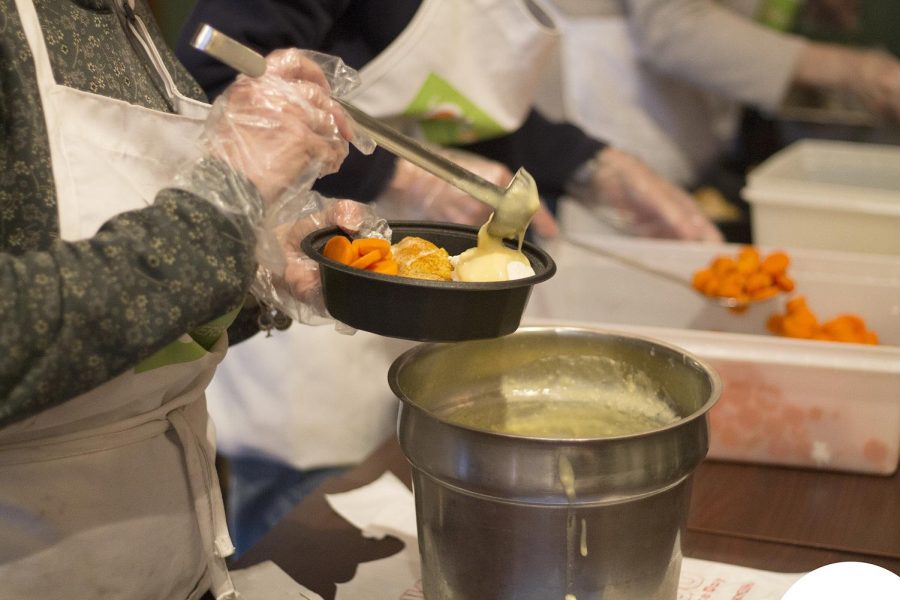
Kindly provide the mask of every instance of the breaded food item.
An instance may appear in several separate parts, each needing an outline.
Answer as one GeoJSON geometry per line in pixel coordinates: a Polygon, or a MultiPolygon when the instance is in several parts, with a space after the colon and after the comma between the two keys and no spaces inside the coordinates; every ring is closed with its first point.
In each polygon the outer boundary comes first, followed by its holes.
{"type": "Polygon", "coordinates": [[[394,261],[398,264],[400,276],[422,279],[451,281],[452,266],[448,252],[429,241],[419,237],[407,236],[395,244],[391,248],[394,261]]]}

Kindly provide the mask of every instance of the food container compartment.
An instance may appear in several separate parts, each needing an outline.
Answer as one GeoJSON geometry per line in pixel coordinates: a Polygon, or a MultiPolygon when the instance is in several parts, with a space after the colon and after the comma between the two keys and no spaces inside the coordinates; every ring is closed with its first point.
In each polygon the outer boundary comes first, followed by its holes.
{"type": "MultiPolygon", "coordinates": [[[[567,245],[551,248],[558,268],[555,278],[536,288],[525,317],[524,324],[590,324],[653,337],[684,348],[715,367],[723,380],[723,396],[711,412],[711,458],[888,475],[896,471],[900,457],[900,259],[883,256],[785,248],[792,258],[791,274],[819,317],[830,317],[840,312],[858,312],[881,337],[882,345],[872,346],[779,338],[767,332],[764,322],[773,309],[783,310],[783,303],[753,307],[744,315],[735,315],[690,290],[567,245]]],[[[735,254],[740,246],[681,243],[594,236],[593,242],[687,277],[719,254],[735,254]]]]}
{"type": "MultiPolygon", "coordinates": [[[[381,274],[350,267],[324,257],[321,252],[327,240],[341,231],[337,227],[314,231],[303,240],[301,247],[305,253],[319,263],[325,304],[333,318],[357,329],[389,337],[419,341],[435,341],[446,342],[499,337],[513,332],[517,329],[534,285],[551,278],[555,271],[555,264],[549,254],[534,244],[526,242],[522,248],[536,275],[516,280],[480,283],[435,281],[381,274]]],[[[446,223],[408,222],[391,222],[394,243],[407,236],[421,237],[445,248],[451,257],[477,245],[477,228],[446,223]]]]}
{"type": "Polygon", "coordinates": [[[750,204],[754,240],[761,245],[775,245],[900,255],[900,146],[819,140],[801,140],[770,157],[748,175],[748,182],[740,194],[750,204]]]}

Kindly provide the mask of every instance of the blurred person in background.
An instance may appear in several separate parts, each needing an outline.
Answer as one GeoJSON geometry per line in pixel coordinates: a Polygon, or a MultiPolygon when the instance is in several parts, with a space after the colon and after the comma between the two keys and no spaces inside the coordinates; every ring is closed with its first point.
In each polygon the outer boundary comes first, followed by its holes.
{"type": "MultiPolygon", "coordinates": [[[[540,72],[556,42],[557,32],[539,3],[526,0],[404,0],[387,3],[364,0],[303,0],[287,3],[264,0],[200,0],[183,28],[176,53],[213,98],[235,75],[231,69],[190,48],[188,41],[200,24],[207,23],[262,53],[287,44],[341,56],[350,66],[360,70],[361,85],[347,97],[360,108],[421,139],[456,162],[504,187],[515,170],[523,166],[533,175],[544,198],[552,204],[556,198],[569,193],[612,220],[627,234],[682,239],[720,241],[721,235],[684,191],[661,177],[636,158],[567,123],[552,123],[532,107],[540,72]]],[[[395,428],[396,402],[386,383],[387,367],[409,343],[358,333],[351,340],[323,327],[311,337],[289,331],[269,338],[258,337],[234,351],[212,385],[212,410],[229,464],[229,520],[240,552],[244,551],[322,479],[366,457],[395,428]],[[314,395],[280,380],[250,379],[246,373],[280,368],[272,364],[299,355],[315,357],[295,366],[297,379],[318,379],[314,395]],[[361,356],[363,361],[348,361],[347,356],[361,356]]],[[[487,207],[415,166],[379,149],[371,157],[352,152],[339,173],[319,180],[316,187],[323,193],[375,203],[378,213],[390,218],[436,220],[482,225],[490,212],[487,207]]],[[[546,212],[535,218],[530,230],[542,237],[556,236],[556,221],[546,212]]]]}
{"type": "MultiPolygon", "coordinates": [[[[543,197],[550,202],[577,186],[579,198],[596,209],[616,214],[623,230],[636,235],[682,239],[721,239],[717,231],[700,213],[690,197],[635,159],[570,125],[550,122],[532,107],[542,68],[552,55],[559,33],[538,0],[467,0],[456,3],[416,0],[402,0],[385,5],[368,0],[302,0],[286,3],[269,0],[199,0],[185,25],[175,51],[212,98],[232,80],[235,71],[191,48],[187,41],[201,23],[207,23],[261,52],[289,44],[333,54],[360,72],[362,84],[347,97],[360,108],[439,148],[444,148],[468,167],[498,182],[509,178],[510,172],[524,166],[535,178],[543,197]]],[[[370,157],[352,151],[339,175],[323,178],[315,187],[328,195],[389,204],[417,218],[452,218],[479,225],[487,212],[478,202],[444,184],[440,193],[431,193],[432,177],[379,149],[370,157]],[[476,208],[458,208],[465,202],[476,208]]],[[[534,224],[535,234],[553,234],[540,220],[534,224]]]]}
{"type": "MultiPolygon", "coordinates": [[[[878,117],[890,122],[900,122],[900,62],[887,52],[812,41],[756,22],[756,16],[785,28],[796,14],[781,14],[757,0],[550,0],[561,34],[559,52],[546,71],[537,106],[555,119],[572,122],[591,134],[636,155],[661,174],[688,188],[722,181],[722,164],[734,153],[740,131],[742,108],[749,106],[775,115],[793,88],[811,88],[850,95],[878,117]]],[[[858,0],[811,0],[804,5],[814,18],[852,29],[858,26],[858,0]]]]}
{"type": "Polygon", "coordinates": [[[298,258],[278,249],[280,268],[258,264],[257,244],[270,237],[288,248],[305,232],[332,223],[352,230],[378,220],[367,206],[347,201],[329,201],[308,191],[313,179],[340,166],[353,133],[341,110],[329,98],[329,86],[319,65],[294,49],[270,53],[265,77],[235,81],[210,110],[200,89],[163,44],[145,2],[94,0],[0,0],[0,129],[0,348],[0,599],[119,598],[161,600],[236,597],[224,560],[232,551],[213,463],[215,451],[203,392],[227,346],[226,328],[237,321],[248,330],[256,330],[255,299],[270,301],[259,287],[252,303],[247,297],[258,269],[267,268],[286,310],[294,312],[318,298],[318,276],[298,258]],[[285,230],[268,231],[264,219],[272,209],[296,200],[310,208],[285,230]]]}

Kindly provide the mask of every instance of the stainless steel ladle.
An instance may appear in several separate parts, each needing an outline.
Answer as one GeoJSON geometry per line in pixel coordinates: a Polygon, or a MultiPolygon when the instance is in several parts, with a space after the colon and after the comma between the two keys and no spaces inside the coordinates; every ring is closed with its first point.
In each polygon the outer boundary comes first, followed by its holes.
{"type": "MultiPolygon", "coordinates": [[[[500,187],[465,169],[444,157],[433,152],[415,140],[369,115],[345,100],[334,96],[334,99],[356,123],[365,132],[381,147],[431,173],[493,208],[494,214],[488,228],[490,235],[505,238],[520,238],[540,206],[540,199],[535,180],[524,168],[520,168],[506,188],[500,187]]],[[[202,24],[192,38],[191,46],[215,58],[248,76],[259,77],[267,71],[265,57],[207,24],[202,24]]]]}
{"type": "Polygon", "coordinates": [[[778,295],[762,299],[741,300],[731,297],[710,296],[699,291],[687,279],[672,272],[666,271],[640,261],[602,247],[575,239],[571,236],[561,235],[561,239],[571,245],[619,263],[632,269],[638,270],[656,277],[662,278],[686,288],[712,302],[726,308],[739,312],[754,305],[772,302],[778,295]]]}

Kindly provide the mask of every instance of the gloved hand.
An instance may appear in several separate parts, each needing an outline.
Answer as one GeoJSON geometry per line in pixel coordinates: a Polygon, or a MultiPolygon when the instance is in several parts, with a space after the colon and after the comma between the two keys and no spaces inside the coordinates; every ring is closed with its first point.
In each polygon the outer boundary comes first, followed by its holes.
{"type": "Polygon", "coordinates": [[[871,111],[882,116],[891,122],[900,123],[900,62],[892,55],[879,49],[859,52],[859,68],[855,76],[851,81],[850,87],[860,98],[865,106],[871,111]]]}
{"type": "MultiPolygon", "coordinates": [[[[379,213],[390,219],[429,220],[442,221],[479,226],[485,223],[492,211],[491,207],[475,199],[468,194],[406,160],[398,159],[393,177],[388,186],[376,200],[375,205],[379,213]]],[[[444,148],[431,148],[436,152],[490,182],[505,188],[514,176],[508,168],[500,163],[463,150],[444,148]]],[[[558,233],[556,221],[543,204],[532,220],[531,229],[540,236],[551,237],[558,233]]]]}
{"type": "Polygon", "coordinates": [[[354,201],[326,198],[311,190],[305,194],[269,213],[266,218],[266,229],[275,233],[266,239],[267,243],[258,246],[257,255],[266,268],[260,268],[251,290],[257,298],[280,310],[295,320],[308,324],[320,324],[332,322],[325,306],[317,262],[305,255],[299,245],[306,235],[316,230],[336,225],[351,236],[391,238],[391,232],[385,220],[377,215],[371,206],[354,201]]]}
{"type": "Polygon", "coordinates": [[[638,158],[615,148],[608,147],[600,152],[587,173],[583,174],[570,184],[568,192],[616,228],[636,236],[712,241],[723,241],[722,234],[702,213],[693,199],[684,191],[657,174],[638,158]]]}
{"type": "Polygon", "coordinates": [[[317,264],[300,252],[300,240],[316,228],[338,225],[350,233],[364,230],[365,234],[390,236],[385,221],[376,217],[371,207],[356,202],[328,200],[309,190],[316,178],[336,171],[348,153],[348,139],[363,152],[372,152],[375,143],[357,131],[330,94],[345,92],[359,83],[357,74],[336,57],[313,52],[291,49],[272,52],[267,58],[267,73],[257,78],[241,76],[215,101],[200,142],[202,158],[178,176],[175,185],[209,201],[226,213],[247,218],[256,236],[255,254],[260,267],[251,291],[260,302],[305,323],[320,323],[329,321],[322,298],[317,264]]]}
{"type": "Polygon", "coordinates": [[[331,88],[321,69],[313,60],[297,49],[276,50],[267,56],[267,71],[263,76],[254,78],[241,75],[216,101],[207,122],[204,146],[208,154],[220,159],[255,185],[264,203],[269,204],[291,188],[308,189],[316,178],[336,171],[348,153],[348,140],[353,137],[353,130],[342,110],[330,97],[331,88]]]}
{"type": "Polygon", "coordinates": [[[853,93],[868,110],[892,122],[900,122],[900,62],[892,54],[879,50],[863,50],[832,44],[808,43],[800,54],[794,73],[794,83],[802,85],[853,93]]]}

